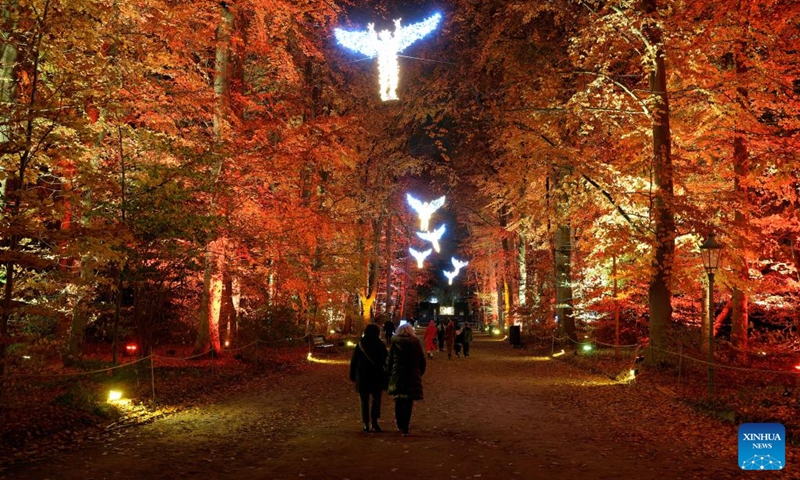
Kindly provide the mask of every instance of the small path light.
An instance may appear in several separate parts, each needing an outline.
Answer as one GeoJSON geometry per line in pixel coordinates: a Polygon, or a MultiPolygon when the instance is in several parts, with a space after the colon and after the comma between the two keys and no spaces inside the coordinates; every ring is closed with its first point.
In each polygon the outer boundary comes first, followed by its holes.
{"type": "Polygon", "coordinates": [[[709,334],[708,343],[709,341],[708,390],[709,395],[713,393],[714,373],[714,368],[713,364],[714,360],[713,352],[714,338],[714,313],[713,290],[714,276],[719,266],[721,250],[723,246],[717,242],[714,233],[709,233],[705,241],[700,247],[702,260],[708,277],[708,323],[709,334]]]}

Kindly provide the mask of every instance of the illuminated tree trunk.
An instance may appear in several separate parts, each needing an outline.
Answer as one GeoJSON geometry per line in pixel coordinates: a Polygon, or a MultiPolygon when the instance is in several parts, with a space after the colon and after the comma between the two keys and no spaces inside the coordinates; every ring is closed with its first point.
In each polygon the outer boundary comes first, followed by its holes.
{"type": "Polygon", "coordinates": [[[555,276],[555,312],[558,322],[558,330],[561,335],[565,335],[570,341],[569,346],[573,347],[578,344],[574,317],[573,294],[571,271],[571,255],[572,251],[571,234],[571,225],[569,219],[569,211],[570,199],[565,183],[569,170],[566,166],[556,165],[553,174],[553,209],[555,216],[555,229],[553,233],[553,248],[555,276]]]}
{"type": "Polygon", "coordinates": [[[527,290],[528,286],[527,277],[527,266],[526,243],[526,239],[524,234],[520,233],[519,237],[518,256],[519,283],[518,300],[520,306],[526,306],[527,300],[527,290]]]}
{"type": "Polygon", "coordinates": [[[554,237],[555,255],[555,273],[556,277],[555,294],[556,298],[555,313],[558,320],[558,328],[560,333],[565,334],[574,347],[577,343],[577,338],[574,318],[571,270],[571,229],[569,223],[557,226],[554,237]]]}
{"type": "Polygon", "coordinates": [[[382,226],[382,220],[378,219],[372,221],[373,232],[372,230],[371,253],[364,258],[364,269],[366,285],[359,294],[362,310],[361,310],[363,325],[371,323],[372,317],[372,308],[377,295],[379,270],[379,256],[380,234],[382,226]]]}
{"type": "Polygon", "coordinates": [[[516,278],[515,271],[518,264],[514,261],[516,254],[510,234],[507,230],[509,213],[508,208],[504,205],[501,209],[499,218],[502,238],[501,240],[502,254],[502,287],[501,291],[503,296],[503,311],[506,328],[512,325],[513,319],[511,314],[515,306],[516,286],[516,278]]]}
{"type": "MultiPolygon", "coordinates": [[[[667,349],[667,337],[673,309],[671,303],[671,278],[674,260],[675,238],[675,224],[673,207],[673,172],[671,152],[670,113],[667,91],[667,79],[661,31],[654,19],[643,31],[654,56],[650,81],[650,102],[652,114],[653,160],[652,168],[653,174],[652,215],[655,233],[654,255],[652,262],[653,271],[648,290],[650,317],[649,324],[650,341],[652,348],[648,350],[648,359],[651,363],[660,361],[663,357],[663,350],[667,349]]],[[[656,15],[656,0],[645,0],[641,4],[646,15],[656,15]]]]}
{"type": "Polygon", "coordinates": [[[220,309],[220,319],[219,323],[220,329],[220,338],[224,345],[233,345],[237,335],[237,314],[233,299],[234,295],[234,284],[232,275],[227,270],[223,272],[222,282],[222,293],[220,309]]]}
{"type": "Polygon", "coordinates": [[[739,206],[734,215],[735,236],[739,237],[736,245],[738,253],[734,266],[734,273],[736,277],[736,283],[732,289],[732,302],[731,319],[732,323],[731,340],[733,346],[743,351],[747,349],[748,339],[748,299],[746,294],[738,284],[746,285],[749,279],[749,272],[746,255],[746,240],[744,233],[746,226],[746,218],[743,212],[744,206],[748,205],[746,193],[741,184],[741,178],[748,173],[747,162],[748,153],[744,140],[741,136],[737,136],[734,141],[734,183],[735,195],[739,197],[739,206]]]}
{"type": "MultiPolygon", "coordinates": [[[[744,132],[735,132],[733,145],[734,183],[734,196],[737,204],[734,215],[734,231],[732,237],[734,238],[737,258],[734,264],[734,271],[735,279],[733,283],[731,303],[732,303],[731,318],[732,323],[731,340],[733,346],[742,352],[746,351],[748,342],[748,299],[743,287],[749,283],[749,274],[747,248],[749,242],[747,238],[747,230],[748,222],[744,212],[746,207],[750,205],[746,186],[742,186],[742,180],[750,173],[749,154],[744,132]]],[[[737,77],[742,78],[747,72],[747,65],[749,61],[745,54],[748,45],[744,42],[740,42],[734,46],[739,50],[734,52],[735,65],[737,77]]],[[[737,90],[739,103],[744,109],[748,109],[748,90],[740,86],[737,90]]]]}
{"type": "MultiPolygon", "coordinates": [[[[214,251],[210,244],[206,246],[204,260],[203,289],[200,300],[198,332],[194,348],[194,354],[199,354],[210,349],[217,353],[220,349],[219,334],[219,303],[213,303],[213,288],[217,283],[221,284],[221,279],[214,280],[213,271],[217,265],[217,259],[220,253],[214,251]]],[[[221,23],[217,31],[217,40],[214,85],[214,90],[217,103],[213,120],[213,132],[215,141],[219,143],[222,138],[222,128],[226,110],[230,79],[230,47],[234,16],[226,4],[221,2],[221,23]]],[[[223,160],[219,159],[214,173],[218,182],[223,172],[223,160]]],[[[213,200],[210,208],[214,208],[213,200]]]]}
{"type": "Polygon", "coordinates": [[[392,278],[392,262],[393,258],[392,245],[392,217],[390,213],[387,220],[385,239],[385,252],[386,256],[385,261],[386,290],[385,311],[391,314],[393,313],[391,284],[392,278]]]}

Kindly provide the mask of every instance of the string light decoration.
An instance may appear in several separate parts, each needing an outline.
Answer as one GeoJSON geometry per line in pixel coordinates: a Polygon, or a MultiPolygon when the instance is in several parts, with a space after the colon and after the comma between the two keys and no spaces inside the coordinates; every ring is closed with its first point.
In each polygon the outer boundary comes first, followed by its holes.
{"type": "Polygon", "coordinates": [[[452,285],[452,283],[453,279],[457,276],[459,272],[457,270],[455,271],[443,271],[443,273],[448,279],[448,285],[452,285]]]}
{"type": "Polygon", "coordinates": [[[439,241],[444,233],[446,228],[444,224],[432,232],[416,232],[417,236],[422,239],[431,243],[434,251],[438,253],[440,252],[440,246],[439,241]]]}
{"type": "Polygon", "coordinates": [[[345,47],[358,52],[369,57],[378,57],[380,92],[382,101],[398,100],[396,92],[399,81],[399,67],[397,55],[435,29],[441,20],[441,14],[437,13],[421,22],[401,27],[401,19],[394,20],[395,29],[393,33],[388,30],[375,31],[373,23],[369,23],[366,31],[349,31],[337,28],[334,32],[336,40],[345,47]]]}
{"type": "Polygon", "coordinates": [[[418,268],[423,268],[423,263],[426,257],[427,257],[432,253],[432,249],[428,249],[421,252],[416,250],[412,248],[409,248],[409,251],[414,258],[415,258],[417,262],[418,268]]]}
{"type": "Polygon", "coordinates": [[[429,221],[434,212],[443,206],[445,202],[445,195],[439,198],[430,202],[423,202],[417,199],[410,194],[407,194],[407,199],[408,203],[417,214],[420,220],[420,230],[424,232],[428,232],[429,221]]]}
{"type": "Polygon", "coordinates": [[[458,260],[454,257],[451,257],[451,261],[454,267],[456,274],[463,268],[467,266],[470,263],[467,261],[462,261],[458,260]]]}

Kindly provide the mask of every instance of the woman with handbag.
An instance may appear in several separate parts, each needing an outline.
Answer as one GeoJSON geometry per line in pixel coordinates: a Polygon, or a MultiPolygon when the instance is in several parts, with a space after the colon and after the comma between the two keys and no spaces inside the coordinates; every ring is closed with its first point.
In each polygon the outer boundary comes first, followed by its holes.
{"type": "Polygon", "coordinates": [[[363,335],[354,350],[350,364],[350,380],[355,382],[355,389],[360,397],[361,418],[364,432],[370,432],[370,426],[374,432],[378,433],[382,431],[378,423],[381,411],[381,401],[382,391],[386,389],[387,375],[384,368],[387,352],[385,345],[380,338],[381,328],[375,324],[370,324],[365,327],[363,335]],[[370,396],[373,400],[370,410],[370,396]]]}

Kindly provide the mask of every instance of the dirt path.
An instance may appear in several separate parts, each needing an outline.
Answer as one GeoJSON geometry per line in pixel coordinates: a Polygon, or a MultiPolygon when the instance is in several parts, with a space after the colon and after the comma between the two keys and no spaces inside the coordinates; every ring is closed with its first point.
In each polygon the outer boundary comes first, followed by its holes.
{"type": "MultiPolygon", "coordinates": [[[[441,354],[431,361],[425,379],[425,401],[415,403],[410,437],[403,437],[393,429],[393,403],[384,396],[383,434],[361,434],[357,398],[347,377],[348,353],[344,352],[274,384],[264,380],[213,405],[183,412],[51,459],[14,467],[0,475],[0,479],[102,480],[195,478],[200,479],[379,479],[383,478],[522,479],[712,479],[741,478],[743,472],[737,468],[736,428],[699,415],[648,387],[617,384],[557,360],[531,356],[528,352],[478,336],[471,357],[448,359],[441,354]]],[[[796,452],[791,451],[786,471],[766,473],[772,478],[800,478],[796,452]]]]}

